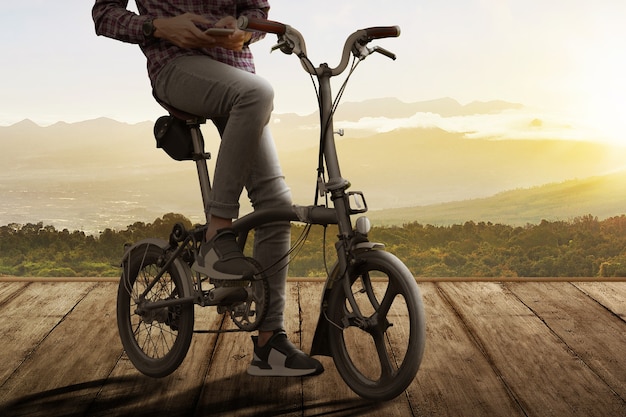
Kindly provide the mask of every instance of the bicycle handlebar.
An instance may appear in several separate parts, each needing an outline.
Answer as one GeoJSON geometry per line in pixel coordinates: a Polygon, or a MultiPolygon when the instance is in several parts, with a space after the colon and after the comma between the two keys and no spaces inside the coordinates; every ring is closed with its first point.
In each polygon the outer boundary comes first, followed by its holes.
{"type": "Polygon", "coordinates": [[[401,35],[401,31],[399,26],[385,26],[383,27],[373,27],[364,29],[367,35],[368,39],[372,40],[374,39],[378,39],[392,37],[397,37],[401,35]]]}
{"type": "MultiPolygon", "coordinates": [[[[238,27],[242,30],[250,30],[276,34],[279,38],[279,44],[272,49],[280,49],[285,53],[289,54],[294,53],[301,59],[303,68],[312,75],[319,75],[322,69],[313,67],[311,63],[307,60],[302,60],[306,55],[306,48],[304,38],[299,32],[288,25],[278,22],[264,19],[252,18],[245,16],[241,16],[238,20],[238,27]]],[[[350,53],[358,54],[363,59],[372,52],[378,52],[392,59],[396,59],[394,54],[382,48],[375,47],[369,50],[365,47],[371,40],[392,37],[398,37],[401,31],[399,26],[381,26],[358,30],[349,36],[344,47],[340,64],[330,71],[332,76],[337,75],[343,72],[347,66],[350,53]]]]}
{"type": "Polygon", "coordinates": [[[238,25],[239,29],[244,30],[249,30],[275,34],[280,35],[284,35],[287,29],[287,25],[275,21],[264,19],[252,18],[245,16],[240,16],[238,20],[238,25]]]}
{"type": "MultiPolygon", "coordinates": [[[[265,19],[252,18],[245,16],[241,16],[238,21],[239,29],[246,30],[251,30],[281,35],[285,34],[289,26],[279,22],[265,19]]],[[[369,40],[391,37],[398,37],[401,32],[399,26],[383,26],[379,27],[374,27],[363,29],[365,31],[366,35],[369,40]]]]}

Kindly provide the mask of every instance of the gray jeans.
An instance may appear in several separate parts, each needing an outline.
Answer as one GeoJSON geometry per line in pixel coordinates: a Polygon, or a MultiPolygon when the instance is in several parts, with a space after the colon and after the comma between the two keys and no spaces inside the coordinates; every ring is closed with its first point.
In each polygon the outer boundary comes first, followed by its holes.
{"type": "MultiPolygon", "coordinates": [[[[220,132],[221,143],[216,162],[210,201],[205,209],[210,214],[225,218],[237,218],[239,213],[239,198],[245,186],[254,210],[292,205],[291,193],[284,180],[273,139],[267,126],[273,109],[273,89],[263,78],[203,56],[178,57],[160,72],[154,87],[157,97],[167,103],[186,112],[206,117],[212,120],[220,132]]],[[[287,273],[287,259],[278,262],[288,251],[290,246],[290,224],[286,222],[276,222],[255,229],[253,257],[265,268],[269,268],[270,306],[265,320],[259,330],[273,330],[284,327],[285,288],[287,273]]]]}

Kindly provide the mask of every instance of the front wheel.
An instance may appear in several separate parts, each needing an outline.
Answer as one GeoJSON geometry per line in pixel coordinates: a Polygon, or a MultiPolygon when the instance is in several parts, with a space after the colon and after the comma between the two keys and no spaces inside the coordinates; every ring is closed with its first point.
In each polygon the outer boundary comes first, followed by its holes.
{"type": "Polygon", "coordinates": [[[166,270],[162,270],[166,262],[166,252],[155,244],[142,244],[132,250],[123,264],[123,271],[118,289],[117,302],[117,320],[120,337],[127,355],[135,367],[144,374],[153,377],[163,377],[175,371],[185,358],[192,339],[194,323],[194,311],[192,303],[176,303],[156,309],[144,308],[150,303],[160,301],[171,301],[184,296],[183,281],[186,277],[182,276],[179,270],[172,264],[166,270]],[[155,278],[162,273],[161,277],[155,278]]]}
{"type": "Polygon", "coordinates": [[[336,368],[348,386],[361,397],[376,401],[387,401],[399,395],[412,383],[421,363],[425,342],[425,320],[422,298],[414,277],[400,260],[387,252],[374,250],[359,254],[356,264],[350,268],[347,274],[349,293],[354,300],[353,304],[349,301],[343,279],[335,282],[329,296],[328,309],[330,347],[336,368]]]}

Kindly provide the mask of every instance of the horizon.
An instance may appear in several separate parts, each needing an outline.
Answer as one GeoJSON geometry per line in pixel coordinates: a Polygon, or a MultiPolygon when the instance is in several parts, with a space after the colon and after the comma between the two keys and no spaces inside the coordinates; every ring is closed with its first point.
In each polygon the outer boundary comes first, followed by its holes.
{"type": "MultiPolygon", "coordinates": [[[[344,129],[348,137],[352,135],[358,137],[368,134],[386,133],[397,129],[418,128],[436,128],[448,132],[462,134],[468,139],[515,140],[556,140],[594,142],[620,147],[626,147],[626,141],[609,137],[593,128],[579,124],[560,113],[551,113],[529,108],[520,103],[509,103],[502,100],[481,101],[475,100],[464,104],[450,97],[443,97],[435,99],[413,102],[406,102],[394,97],[381,97],[359,101],[341,103],[335,123],[335,127],[344,129]],[[378,117],[364,116],[358,120],[345,120],[341,118],[342,105],[366,105],[380,100],[393,100],[402,106],[421,105],[432,103],[451,102],[463,108],[476,104],[487,104],[496,103],[518,108],[444,116],[434,111],[419,111],[407,117],[396,117],[382,116],[378,117]]],[[[45,124],[26,118],[9,125],[0,125],[0,128],[9,128],[29,122],[41,128],[67,124],[68,125],[83,123],[102,119],[130,125],[136,125],[144,123],[154,123],[155,120],[126,121],[104,116],[70,122],[61,121],[45,124]]],[[[271,123],[275,125],[281,122],[281,116],[294,116],[305,118],[314,114],[313,112],[307,114],[281,113],[274,111],[271,123]]],[[[301,126],[314,129],[318,126],[301,126]]]]}
{"type": "MultiPolygon", "coordinates": [[[[590,4],[581,0],[545,3],[538,0],[514,0],[504,3],[493,0],[474,0],[450,3],[419,4],[406,0],[396,2],[393,7],[381,7],[379,1],[369,0],[340,3],[322,0],[304,14],[298,4],[287,0],[271,1],[270,18],[290,24],[304,34],[312,61],[334,63],[347,34],[358,28],[377,25],[399,25],[403,33],[398,39],[382,39],[376,43],[398,54],[398,60],[393,62],[380,56],[371,57],[359,68],[347,90],[345,102],[357,102],[373,98],[394,97],[406,102],[424,101],[449,96],[460,102],[502,100],[524,104],[528,108],[573,122],[590,135],[623,144],[626,122],[619,112],[626,106],[626,61],[620,40],[626,38],[626,3],[613,0],[603,0],[590,4]]],[[[0,104],[0,125],[9,126],[27,118],[43,126],[61,122],[69,123],[104,117],[132,124],[155,119],[163,112],[151,97],[143,56],[137,47],[95,35],[90,13],[93,2],[68,0],[62,8],[51,2],[6,4],[0,19],[0,30],[7,56],[18,58],[0,69],[0,86],[6,99],[0,104]]],[[[270,36],[252,47],[257,63],[257,72],[271,82],[276,91],[275,109],[278,114],[309,114],[315,111],[315,99],[309,80],[300,69],[297,60],[279,53],[268,54],[276,38],[270,36]]]]}
{"type": "MultiPolygon", "coordinates": [[[[626,173],[626,147],[589,141],[555,140],[548,125],[545,140],[539,138],[532,114],[491,113],[466,116],[435,117],[423,106],[413,106],[425,110],[416,117],[362,121],[356,129],[345,120],[335,127],[346,128],[346,136],[337,139],[338,152],[342,155],[342,170],[356,189],[365,192],[372,219],[385,222],[386,209],[431,207],[433,214],[412,210],[399,224],[436,217],[443,203],[459,202],[463,208],[455,219],[476,220],[479,216],[499,215],[500,210],[509,209],[508,218],[548,217],[622,214],[626,196],[626,176],[607,177],[614,172],[626,173]],[[549,197],[544,199],[540,211],[532,198],[521,203],[488,205],[489,210],[470,211],[477,199],[495,197],[498,193],[593,177],[606,176],[602,181],[578,182],[565,193],[557,187],[554,198],[557,210],[549,197]],[[536,133],[531,140],[493,135],[499,128],[511,135],[511,125],[520,124],[517,134],[536,133]],[[468,127],[489,123],[492,129],[467,132],[468,127]],[[576,195],[589,186],[584,184],[594,184],[597,194],[576,195]],[[427,123],[448,123],[447,130],[430,128],[427,123]],[[574,200],[564,204],[563,196],[572,192],[574,200]],[[535,213],[524,215],[524,206],[535,213]],[[401,125],[389,130],[389,122],[401,125]]],[[[133,124],[100,117],[94,120],[41,127],[30,121],[21,126],[0,128],[0,138],[4,151],[0,156],[4,170],[0,171],[0,192],[3,196],[0,212],[1,223],[46,223],[59,229],[78,230],[95,233],[108,227],[118,229],[138,221],[150,222],[168,212],[184,214],[194,222],[202,222],[202,207],[197,190],[198,180],[192,165],[173,161],[154,145],[151,121],[133,124]]],[[[276,140],[282,167],[296,204],[307,205],[313,192],[317,140],[317,132],[308,125],[313,120],[279,116],[274,118],[276,140]]],[[[348,108],[346,120],[360,113],[377,114],[380,110],[376,100],[372,104],[348,108]]],[[[209,127],[204,131],[206,149],[213,152],[219,145],[217,134],[209,127]]],[[[444,114],[463,114],[463,108],[434,106],[444,114]]],[[[409,114],[401,107],[385,108],[385,113],[409,114]]],[[[242,214],[251,211],[243,193],[242,214]]],[[[501,103],[501,110],[510,107],[501,103]]]]}

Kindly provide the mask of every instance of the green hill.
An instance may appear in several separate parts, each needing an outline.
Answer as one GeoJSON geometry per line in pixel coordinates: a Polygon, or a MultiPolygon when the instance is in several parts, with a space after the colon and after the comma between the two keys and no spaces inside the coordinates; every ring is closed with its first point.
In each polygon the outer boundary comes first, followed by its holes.
{"type": "Polygon", "coordinates": [[[461,224],[469,220],[515,225],[536,224],[544,220],[554,221],[559,220],[567,220],[589,214],[602,219],[626,213],[626,170],[613,174],[573,180],[524,189],[518,189],[499,193],[491,197],[423,206],[375,211],[368,213],[371,220],[377,225],[400,225],[410,222],[417,222],[422,224],[441,225],[461,224]]]}

